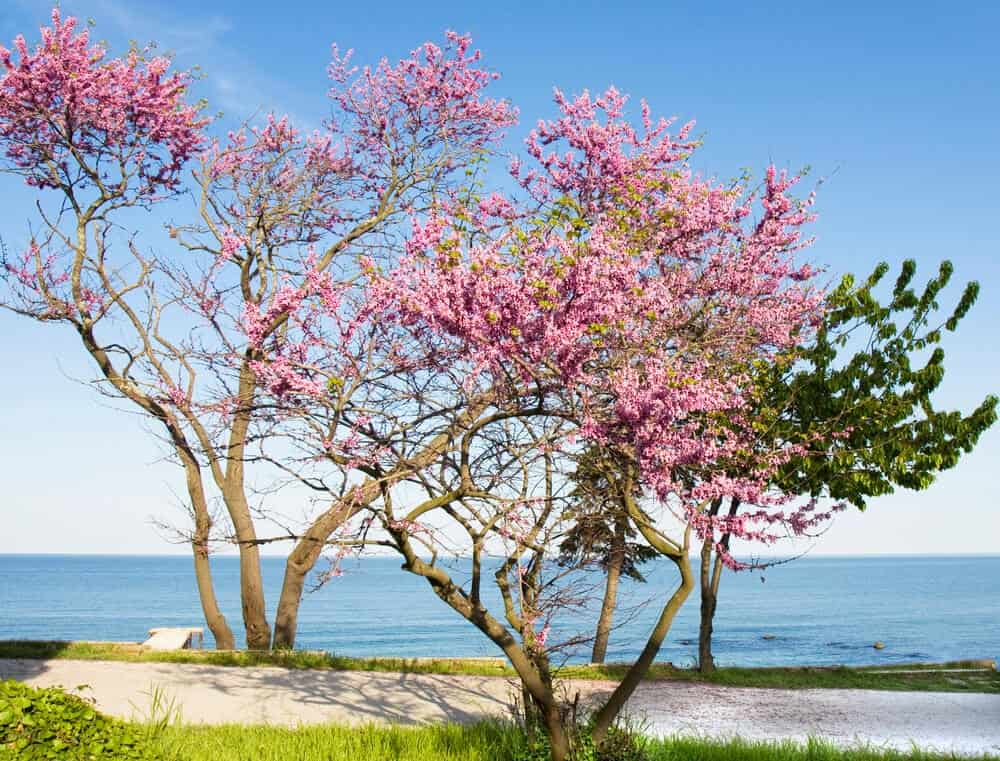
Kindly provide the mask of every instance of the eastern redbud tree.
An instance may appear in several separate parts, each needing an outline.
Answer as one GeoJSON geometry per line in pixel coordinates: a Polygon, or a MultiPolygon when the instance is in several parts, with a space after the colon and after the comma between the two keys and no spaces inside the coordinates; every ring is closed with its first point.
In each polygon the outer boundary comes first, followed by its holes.
{"type": "Polygon", "coordinates": [[[382,542],[400,552],[406,569],[426,579],[434,592],[498,646],[511,661],[558,760],[571,754],[574,738],[550,668],[553,622],[569,598],[558,591],[565,574],[546,561],[567,529],[564,509],[569,458],[583,446],[599,450],[620,474],[618,499],[632,524],[649,545],[676,565],[680,577],[638,659],[593,717],[593,739],[601,741],[653,660],[694,582],[688,560],[692,536],[704,539],[722,527],[748,541],[770,542],[826,519],[813,503],[773,488],[772,474],[805,445],[762,447],[751,418],[755,371],[807,338],[822,316],[823,299],[809,267],[795,262],[813,199],[796,200],[789,194],[797,179],[770,167],[759,189],[728,186],[695,175],[689,167],[691,124],[672,134],[670,121],[653,119],[644,104],[638,129],[625,116],[626,98],[612,88],[598,98],[555,96],[560,118],[541,122],[526,141],[526,157],[511,162],[517,193],[484,193],[471,188],[438,198],[423,214],[413,214],[405,255],[391,268],[368,262],[362,307],[348,312],[377,323],[380,364],[394,389],[419,389],[404,401],[376,389],[356,368],[362,353],[344,351],[343,310],[307,311],[301,324],[325,325],[338,340],[297,340],[275,348],[282,374],[270,387],[287,412],[294,397],[303,443],[312,427],[314,461],[344,456],[323,420],[345,414],[356,422],[346,440],[369,479],[350,487],[341,473],[335,480],[366,516],[364,526],[380,525],[382,542]],[[707,509],[723,495],[756,507],[733,522],[707,509]],[[439,559],[456,550],[471,557],[471,576],[462,582],[439,559]],[[492,610],[481,587],[490,550],[502,560],[490,570],[501,605],[492,610]],[[406,447],[417,441],[435,442],[415,457],[406,447]],[[745,463],[752,452],[753,465],[734,475],[733,462],[745,463]],[[405,484],[424,491],[422,500],[397,487],[405,484]]]}
{"type": "Polygon", "coordinates": [[[333,500],[275,536],[262,535],[258,523],[269,516],[266,485],[281,476],[283,465],[257,450],[261,438],[281,416],[259,398],[259,388],[282,376],[288,356],[267,356],[275,344],[311,326],[287,317],[319,304],[329,311],[349,298],[362,272],[359,261],[392,260],[401,247],[400,220],[423,211],[479,161],[516,117],[510,105],[482,94],[497,75],[480,67],[467,37],[449,33],[443,47],[427,43],[402,61],[358,69],[335,46],[330,67],[332,116],[319,132],[305,136],[280,116],[212,138],[209,121],[190,99],[191,75],[170,70],[170,61],[136,49],[117,59],[56,10],[34,49],[20,36],[11,50],[0,49],[0,149],[4,170],[20,177],[38,193],[38,218],[27,243],[5,256],[3,305],[21,315],[73,330],[94,362],[101,389],[149,415],[184,471],[193,525],[190,536],[203,610],[219,647],[230,648],[236,642],[215,598],[208,559],[213,495],[222,500],[240,558],[242,610],[249,648],[292,647],[305,577],[345,517],[341,500],[333,500]],[[279,538],[295,542],[288,559],[273,635],[267,622],[258,546],[279,538]],[[147,211],[184,214],[184,221],[169,223],[167,242],[128,232],[147,211]],[[254,500],[256,489],[264,489],[265,501],[254,500]]]}

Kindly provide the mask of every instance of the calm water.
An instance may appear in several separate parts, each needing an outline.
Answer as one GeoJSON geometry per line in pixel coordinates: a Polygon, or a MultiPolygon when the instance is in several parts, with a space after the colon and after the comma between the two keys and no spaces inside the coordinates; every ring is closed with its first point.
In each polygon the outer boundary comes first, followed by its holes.
{"type": "MultiPolygon", "coordinates": [[[[716,625],[715,653],[721,665],[853,664],[1000,656],[1000,557],[932,557],[804,558],[763,573],[727,574],[723,579],[716,625]],[[888,644],[881,653],[870,646],[878,639],[888,644]]],[[[150,626],[202,625],[190,561],[187,557],[0,555],[0,638],[142,640],[150,626]]],[[[488,640],[435,597],[424,581],[401,571],[396,558],[370,558],[348,564],[345,576],[306,596],[301,609],[298,646],[349,655],[438,656],[496,655],[488,640]]],[[[621,660],[636,655],[656,610],[647,601],[675,582],[672,565],[646,566],[650,583],[626,587],[620,617],[624,622],[613,634],[608,659],[621,660]]],[[[687,666],[696,656],[698,602],[695,592],[680,615],[660,658],[687,666]]],[[[224,557],[213,559],[218,596],[234,630],[240,631],[237,559],[224,557]]],[[[276,602],[283,570],[281,558],[265,558],[264,571],[271,610],[276,602]]],[[[581,625],[578,618],[568,617],[555,627],[557,634],[569,635],[581,625]]],[[[587,660],[585,650],[574,659],[587,660]]]]}

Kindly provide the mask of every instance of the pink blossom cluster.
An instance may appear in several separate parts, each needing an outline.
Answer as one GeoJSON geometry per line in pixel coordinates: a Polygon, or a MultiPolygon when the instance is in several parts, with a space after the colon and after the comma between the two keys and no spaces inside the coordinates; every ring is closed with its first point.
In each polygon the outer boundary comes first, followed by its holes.
{"type": "MultiPolygon", "coordinates": [[[[530,512],[530,508],[541,501],[537,499],[531,500],[514,500],[507,506],[497,521],[494,529],[496,534],[505,539],[511,540],[519,544],[524,544],[535,525],[535,521],[530,512]]],[[[526,570],[518,564],[517,569],[518,578],[522,578],[526,570]]]]}
{"type": "Polygon", "coordinates": [[[340,366],[342,360],[351,361],[343,355],[359,322],[342,305],[350,286],[318,267],[315,253],[309,250],[301,266],[302,276],[297,285],[287,281],[272,292],[265,303],[246,302],[243,307],[241,323],[250,347],[257,350],[261,358],[253,362],[252,366],[263,389],[281,400],[291,394],[319,398],[328,395],[327,378],[348,372],[340,366]],[[322,373],[316,367],[325,361],[322,373]]]}
{"type": "MultiPolygon", "coordinates": [[[[322,392],[326,384],[307,379],[312,368],[322,365],[326,376],[337,376],[338,349],[330,344],[346,345],[357,326],[370,318],[375,309],[374,293],[346,299],[352,266],[321,251],[322,236],[342,234],[352,240],[370,228],[382,234],[371,220],[384,217],[383,228],[395,223],[395,209],[412,208],[413,199],[430,187],[445,189],[450,178],[473,153],[495,142],[517,114],[506,103],[483,96],[483,91],[498,75],[479,66],[480,53],[471,50],[469,38],[449,33],[444,48],[428,43],[394,65],[385,62],[359,71],[335,47],[330,72],[335,113],[325,132],[302,138],[285,117],[270,116],[263,127],[241,129],[214,143],[204,155],[204,179],[224,202],[215,204],[219,218],[213,230],[218,241],[218,258],[229,261],[260,245],[261,227],[266,227],[268,247],[309,245],[311,254],[303,267],[283,265],[295,275],[284,279],[259,301],[241,305],[242,323],[250,345],[266,355],[255,367],[268,392],[275,394],[322,392]],[[278,324],[282,326],[281,338],[264,346],[278,324]],[[327,273],[332,265],[339,271],[338,279],[327,273]]],[[[358,257],[363,270],[377,268],[370,258],[358,257]]],[[[401,371],[409,360],[397,351],[401,371]]],[[[348,259],[354,252],[345,248],[341,256],[348,259]]]]}
{"type": "Polygon", "coordinates": [[[162,57],[145,58],[136,50],[124,57],[105,61],[106,50],[100,45],[91,45],[87,30],[76,33],[76,19],[69,17],[64,22],[58,9],[52,11],[52,26],[41,28],[41,42],[31,51],[23,37],[16,37],[12,51],[0,46],[0,63],[5,71],[0,80],[0,132],[6,157],[23,173],[30,185],[46,188],[92,186],[118,182],[107,175],[108,169],[136,175],[140,181],[134,191],[143,197],[175,189],[180,182],[182,165],[198,151],[203,142],[202,129],[208,121],[183,99],[191,78],[185,73],[168,74],[169,60],[162,57]],[[86,163],[83,172],[77,163],[81,156],[86,163]]]}
{"type": "Polygon", "coordinates": [[[188,396],[185,391],[174,385],[170,385],[165,389],[166,393],[166,397],[174,407],[182,408],[187,406],[189,402],[188,396]]]}
{"type": "Polygon", "coordinates": [[[13,261],[5,258],[0,267],[0,279],[5,280],[17,294],[20,305],[44,319],[51,319],[71,317],[91,320],[99,318],[107,307],[107,299],[97,284],[87,285],[87,273],[81,271],[78,284],[74,289],[67,254],[51,248],[43,249],[34,239],[13,261]]]}
{"type": "MultiPolygon", "coordinates": [[[[470,377],[485,373],[491,383],[514,377],[525,387],[548,388],[553,396],[576,399],[582,434],[591,440],[622,445],[634,452],[646,487],[663,501],[679,498],[685,516],[701,534],[716,528],[699,515],[705,500],[730,495],[762,509],[730,527],[750,540],[764,541],[770,536],[751,528],[769,518],[799,532],[811,524],[807,507],[789,515],[768,513],[792,498],[768,490],[769,474],[793,453],[791,449],[759,454],[756,468],[743,478],[730,478],[727,466],[755,445],[755,433],[744,419],[751,403],[751,367],[804,340],[821,315],[822,292],[811,284],[813,269],[795,262],[795,253],[809,244],[800,231],[811,219],[812,196],[797,201],[789,193],[797,179],[770,166],[758,193],[695,177],[687,167],[689,125],[673,138],[664,119],[654,125],[644,105],[641,134],[624,120],[624,97],[612,89],[594,101],[586,94],[570,101],[557,92],[562,118],[540,124],[526,142],[536,170],[515,162],[514,173],[542,209],[530,217],[523,212],[503,232],[466,243],[467,215],[445,204],[431,217],[413,220],[406,256],[393,272],[372,275],[372,290],[402,324],[452,339],[455,353],[468,364],[470,377]]],[[[490,199],[486,207],[510,221],[514,204],[490,199]]]]}
{"type": "Polygon", "coordinates": [[[352,471],[362,466],[379,462],[381,458],[387,454],[387,448],[372,442],[366,435],[366,428],[371,424],[371,418],[366,415],[360,415],[351,420],[342,420],[336,435],[327,435],[321,440],[322,454],[317,456],[317,460],[333,459],[341,463],[345,471],[352,471]]]}
{"type": "MultiPolygon", "coordinates": [[[[445,48],[428,42],[393,66],[385,58],[374,68],[367,66],[361,69],[351,65],[352,51],[342,54],[335,44],[332,50],[333,59],[327,71],[334,85],[329,94],[340,110],[339,119],[352,125],[356,152],[379,164],[392,143],[402,140],[417,144],[451,145],[464,150],[482,148],[497,140],[504,128],[516,122],[517,112],[506,102],[482,96],[483,89],[499,77],[497,73],[476,67],[481,57],[479,50],[470,50],[471,38],[448,31],[445,48]]],[[[450,169],[446,155],[443,168],[450,169]]]]}
{"type": "Polygon", "coordinates": [[[429,527],[417,521],[402,518],[395,520],[391,520],[387,522],[387,527],[393,531],[404,532],[411,535],[420,534],[428,534],[432,532],[429,527]]]}
{"type": "Polygon", "coordinates": [[[557,88],[553,96],[563,116],[555,121],[540,120],[525,142],[528,156],[535,161],[535,168],[525,170],[522,162],[516,158],[511,166],[512,172],[521,185],[542,201],[561,194],[569,194],[594,209],[613,202],[624,202],[635,208],[640,207],[639,197],[663,178],[662,169],[675,166],[697,146],[688,137],[695,123],[686,123],[674,137],[668,131],[674,120],[661,118],[654,126],[647,103],[642,103],[642,131],[641,135],[624,117],[627,98],[613,87],[594,99],[586,90],[579,97],[569,99],[557,88]],[[632,192],[632,198],[617,192],[627,188],[632,192]],[[564,152],[546,151],[550,146],[559,146],[564,152]]]}
{"type": "Polygon", "coordinates": [[[535,626],[542,614],[535,613],[534,615],[523,616],[521,634],[527,644],[534,649],[542,652],[546,647],[551,631],[551,625],[547,620],[540,631],[535,631],[535,626]]]}
{"type": "Polygon", "coordinates": [[[212,208],[218,217],[215,229],[221,258],[229,260],[254,243],[254,237],[266,232],[268,243],[273,247],[313,244],[350,218],[349,205],[354,202],[354,163],[344,142],[337,142],[331,134],[314,133],[304,138],[291,124],[288,117],[269,114],[263,127],[251,126],[229,132],[225,140],[214,140],[203,154],[202,180],[217,199],[212,208]]]}
{"type": "Polygon", "coordinates": [[[43,255],[40,246],[32,240],[27,249],[20,254],[17,261],[4,260],[3,264],[5,273],[14,279],[23,288],[39,296],[45,291],[51,291],[65,285],[70,280],[70,274],[67,270],[58,268],[57,264],[58,256],[50,250],[43,255]]]}
{"type": "MultiPolygon", "coordinates": [[[[692,513],[688,518],[700,538],[716,538],[727,534],[745,542],[770,545],[784,538],[807,536],[811,530],[824,526],[838,513],[847,507],[842,503],[833,504],[828,510],[818,510],[817,500],[809,500],[803,505],[792,507],[787,511],[763,507],[734,515],[710,515],[705,512],[692,513]]],[[[754,565],[737,559],[728,546],[717,540],[714,546],[719,557],[726,566],[733,570],[743,570],[754,565]]],[[[777,501],[791,501],[788,496],[777,501]]],[[[766,503],[767,500],[758,499],[758,503],[766,503]]]]}

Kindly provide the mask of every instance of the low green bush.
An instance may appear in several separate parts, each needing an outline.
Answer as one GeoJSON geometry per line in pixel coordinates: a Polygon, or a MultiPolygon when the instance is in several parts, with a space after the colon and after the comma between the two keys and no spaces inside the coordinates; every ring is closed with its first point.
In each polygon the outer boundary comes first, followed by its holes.
{"type": "Polygon", "coordinates": [[[129,724],[104,716],[88,701],[57,687],[33,688],[16,681],[0,681],[0,757],[28,761],[56,759],[63,761],[101,761],[108,759],[127,761],[159,761],[164,757],[147,740],[145,727],[129,724]]]}

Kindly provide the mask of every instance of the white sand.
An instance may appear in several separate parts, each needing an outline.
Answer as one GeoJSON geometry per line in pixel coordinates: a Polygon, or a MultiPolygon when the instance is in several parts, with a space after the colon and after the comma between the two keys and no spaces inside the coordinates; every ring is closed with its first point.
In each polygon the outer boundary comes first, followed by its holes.
{"type": "MultiPolygon", "coordinates": [[[[151,690],[158,688],[180,708],[182,721],[202,723],[268,723],[289,725],[324,722],[360,723],[369,721],[407,723],[474,720],[487,715],[506,715],[514,687],[510,680],[491,677],[423,675],[368,672],[301,671],[274,668],[234,668],[181,664],[52,660],[0,660],[0,678],[16,678],[37,686],[61,685],[70,688],[86,683],[100,710],[126,718],[141,718],[149,713],[151,690]]],[[[862,743],[904,749],[914,746],[967,754],[1000,753],[1000,695],[849,690],[779,690],[652,682],[641,685],[629,705],[629,713],[651,733],[767,739],[822,737],[844,746],[862,743]]],[[[609,682],[575,682],[572,687],[585,695],[610,690],[609,682]]]]}

